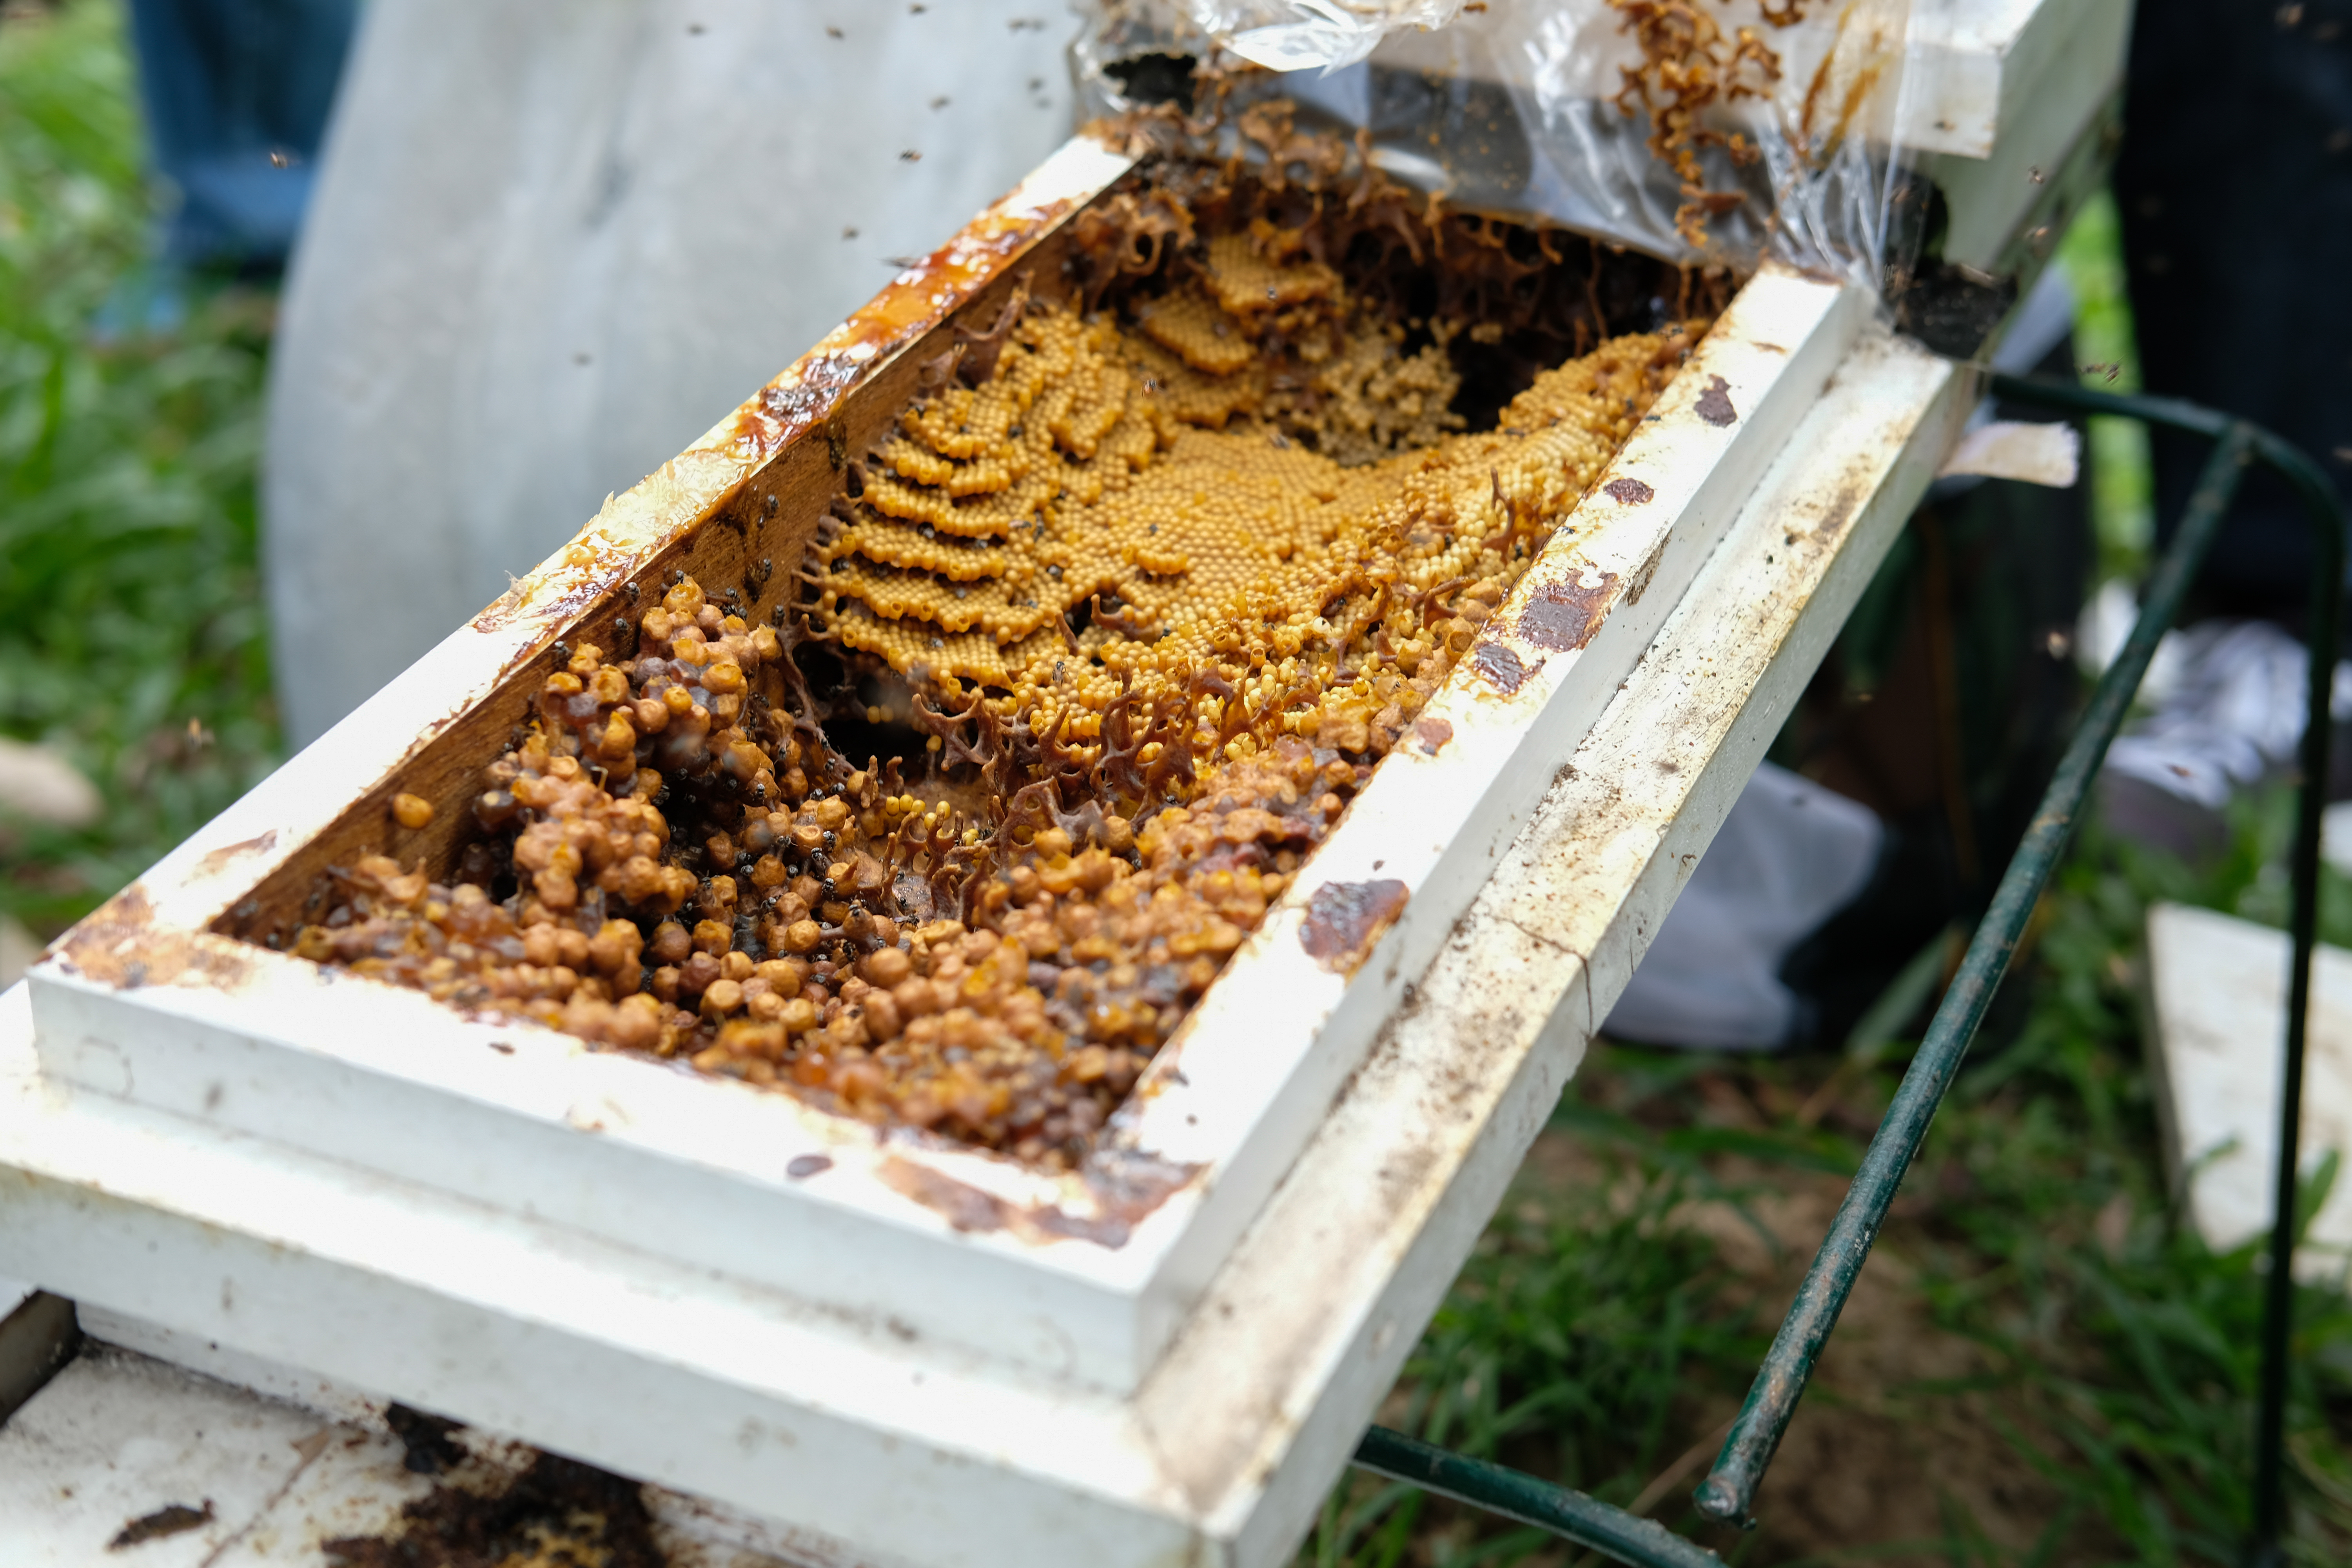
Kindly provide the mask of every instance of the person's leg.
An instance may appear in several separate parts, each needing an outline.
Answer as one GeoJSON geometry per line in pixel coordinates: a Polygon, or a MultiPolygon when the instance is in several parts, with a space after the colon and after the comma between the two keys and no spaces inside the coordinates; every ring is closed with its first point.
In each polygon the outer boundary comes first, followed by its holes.
{"type": "Polygon", "coordinates": [[[163,236],[165,256],[182,265],[275,266],[283,262],[300,226],[313,180],[313,170],[356,17],[356,0],[131,0],[131,26],[155,165],[178,195],[163,236]]]}
{"type": "MultiPolygon", "coordinates": [[[[2343,5],[2213,5],[2203,0],[2140,0],[2134,24],[2124,143],[2114,178],[2143,385],[2148,393],[2188,399],[2253,420],[2304,448],[2344,484],[2352,471],[2352,301],[2342,282],[2352,264],[2352,10],[2343,5]]],[[[2198,583],[2189,614],[2270,619],[2299,633],[2307,598],[2309,527],[2285,485],[2259,468],[2250,472],[2198,583]]],[[[2176,529],[2210,447],[2195,437],[2152,432],[2159,536],[2176,529]]]]}

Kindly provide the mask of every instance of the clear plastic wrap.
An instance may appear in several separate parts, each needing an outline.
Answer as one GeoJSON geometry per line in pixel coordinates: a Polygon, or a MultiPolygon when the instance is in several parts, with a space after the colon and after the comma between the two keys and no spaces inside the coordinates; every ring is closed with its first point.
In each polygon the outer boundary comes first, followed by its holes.
{"type": "Polygon", "coordinates": [[[1391,34],[1409,28],[1430,30],[1446,26],[1462,11],[1465,0],[1186,0],[1186,11],[1196,25],[1234,53],[1255,65],[1279,72],[1310,69],[1328,71],[1361,62],[1391,34]]]}
{"type": "Polygon", "coordinates": [[[1372,160],[1394,177],[1443,197],[1451,206],[1559,225],[1677,262],[1751,267],[1766,256],[1853,276],[1875,287],[1908,263],[1927,215],[1895,131],[1912,79],[1909,0],[1074,0],[1087,24],[1072,51],[1081,98],[1109,114],[1166,98],[1188,61],[1227,70],[1228,104],[1281,96],[1297,104],[1300,126],[1368,137],[1372,160]],[[1252,68],[1270,58],[1293,68],[1252,68]]]}

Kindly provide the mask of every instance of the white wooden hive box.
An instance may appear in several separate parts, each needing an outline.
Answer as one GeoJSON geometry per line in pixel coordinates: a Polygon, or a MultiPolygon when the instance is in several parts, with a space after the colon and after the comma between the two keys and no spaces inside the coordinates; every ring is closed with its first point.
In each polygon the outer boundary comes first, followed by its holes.
{"type": "MultiPolygon", "coordinates": [[[[1105,1439],[1107,1410],[1129,1424],[1243,1240],[1537,810],[1773,467],[1820,445],[1829,405],[1860,445],[1833,495],[1834,531],[1908,506],[1948,437],[1948,371],[1887,344],[1854,289],[1769,268],[1743,288],[1427,709],[1451,739],[1394,752],[1201,1002],[1085,1169],[1061,1175],[509,1020],[492,1022],[233,936],[300,900],[323,869],[369,848],[397,791],[457,803],[572,640],[612,621],[630,584],[744,582],[752,562],[795,559],[832,492],[844,446],[863,449],[896,416],[940,339],[1055,271],[1071,216],[1136,174],[1130,159],[1082,136],[669,464],[605,510],[538,571],[68,935],[29,977],[30,1113],[89,1118],[74,1172],[0,1148],[27,1179],[0,1199],[0,1240],[26,1252],[21,1271],[140,1318],[720,1497],[876,1543],[873,1560],[1020,1561],[1021,1523],[1067,1535],[1065,1561],[1173,1561],[1216,1498],[1236,1440],[1226,1424],[1159,1429],[1105,1439]],[[1009,1510],[1001,1552],[920,1509],[887,1526],[912,1464],[935,1467],[975,1421],[1004,1428],[987,1489],[1009,1510]],[[1326,882],[1402,881],[1404,910],[1349,974],[1324,969],[1300,941],[1307,903],[1326,882]],[[166,1247],[119,1206],[182,1159],[191,1184],[270,1223],[188,1218],[166,1247]],[[694,1449],[713,1423],[801,1469],[781,1494],[694,1449]],[[1885,384],[1885,433],[1824,387],[1865,348],[1885,384]],[[568,1289],[594,1310],[561,1327],[549,1315],[568,1289]],[[485,1323],[510,1356],[486,1372],[485,1323]],[[778,1436],[777,1407],[806,1416],[797,1434],[778,1436]],[[1579,605],[1572,637],[1546,607],[1579,605]]],[[[1285,1453],[1299,1413],[1267,1409],[1244,1448],[1285,1453]]],[[[758,612],[794,581],[778,569],[758,612]]]]}

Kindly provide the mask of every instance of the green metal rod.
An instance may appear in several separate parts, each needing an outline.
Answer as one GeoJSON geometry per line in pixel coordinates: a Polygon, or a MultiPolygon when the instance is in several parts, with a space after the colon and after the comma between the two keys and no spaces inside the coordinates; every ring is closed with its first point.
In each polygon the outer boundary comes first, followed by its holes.
{"type": "MultiPolygon", "coordinates": [[[[1988,377],[1988,391],[2004,401],[2032,404],[2054,410],[2125,417],[2217,438],[2239,421],[2221,412],[2177,399],[2104,392],[2073,383],[1996,374],[1988,377]]],[[[2306,454],[2270,432],[2248,425],[2253,453],[2291,485],[2322,538],[2322,552],[2334,551],[2341,559],[2346,532],[2343,502],[2330,479],[2306,454]]]]}
{"type": "MultiPolygon", "coordinates": [[[[2281,1541],[2285,1519],[2284,1430],[2292,1345],[2294,1291],[2292,1269],[2311,965],[2316,940],[2321,822],[2332,750],[2332,688],[2339,633],[2347,525],[2341,498],[2331,481],[2304,452],[2263,430],[2253,431],[2254,451],[2296,491],[2314,530],[2312,596],[2308,612],[2306,725],[2302,740],[2296,836],[2292,852],[2291,965],[2271,1238],[2256,1433],[2253,1531],[2249,1560],[2263,1568],[2283,1562],[2281,1541]]],[[[2123,414],[2205,433],[2217,433],[2226,416],[2178,401],[2120,397],[2070,384],[1995,378],[1995,394],[2089,413],[2123,414]]]]}
{"type": "Polygon", "coordinates": [[[1452,1453],[1377,1426],[1367,1432],[1353,1459],[1357,1466],[1557,1534],[1579,1545],[1645,1568],[1721,1568],[1720,1558],[1655,1521],[1522,1472],[1452,1453]]]}
{"type": "Polygon", "coordinates": [[[2307,723],[2303,739],[2296,837],[2293,851],[2292,960],[2274,1184],[2274,1211],[2266,1289],[2263,1348],[2257,1421],[2252,1560],[2262,1568],[2282,1562],[2285,1501],[2284,1438],[2292,1340],[2299,1144],[2312,961],[2316,943],[2318,860],[2332,745],[2332,700],[2343,566],[2340,514],[2337,529],[2316,528],[2307,659],[2307,723]]]}
{"type": "Polygon", "coordinates": [[[2071,836],[2105,752],[2128,710],[2161,634],[2175,616],[2223,519],[2256,437],[2251,426],[2229,423],[2202,475],[2179,531],[2151,581],[2144,608],[2121,653],[2104,677],[1912,1062],[1709,1475],[1694,1494],[1701,1514],[1721,1521],[1746,1522],[1759,1486],[1883,1223],[1886,1211],[2012,958],[2017,942],[2071,836]]]}

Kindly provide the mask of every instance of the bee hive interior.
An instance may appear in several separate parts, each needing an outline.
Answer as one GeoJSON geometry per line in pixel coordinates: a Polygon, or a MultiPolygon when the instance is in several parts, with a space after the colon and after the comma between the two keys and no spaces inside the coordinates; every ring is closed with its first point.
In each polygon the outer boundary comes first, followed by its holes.
{"type": "MultiPolygon", "coordinates": [[[[512,682],[520,720],[350,826],[334,865],[291,863],[224,929],[483,1014],[530,1019],[610,1049],[654,1056],[1055,1170],[1072,1167],[1389,752],[1444,746],[1451,727],[1421,710],[1690,352],[1729,284],[1560,236],[1429,211],[1330,145],[1292,137],[1271,166],[1160,159],[1072,219],[1063,247],[963,313],[860,441],[829,426],[829,479],[802,548],[765,516],[733,582],[656,563],[614,596],[612,615],[512,682]]],[[[1404,884],[1373,879],[1319,890],[1299,940],[1329,970],[1358,963],[1405,899],[1404,884]]]]}

